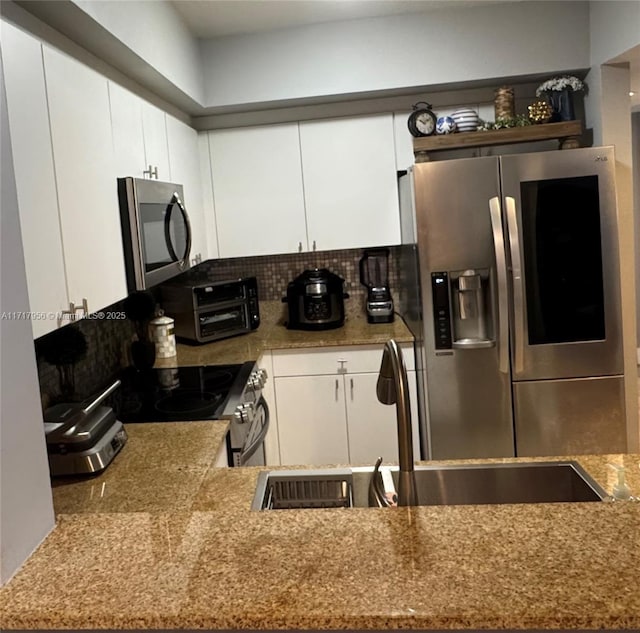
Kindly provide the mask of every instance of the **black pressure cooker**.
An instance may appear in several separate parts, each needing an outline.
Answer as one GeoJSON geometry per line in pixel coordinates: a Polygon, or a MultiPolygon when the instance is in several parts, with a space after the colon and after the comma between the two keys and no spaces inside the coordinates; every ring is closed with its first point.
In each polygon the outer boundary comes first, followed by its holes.
{"type": "Polygon", "coordinates": [[[344,279],[326,269],[306,270],[287,285],[287,296],[282,298],[282,302],[288,303],[288,316],[287,329],[310,330],[325,330],[341,327],[345,322],[344,299],[350,296],[344,292],[344,279]]]}

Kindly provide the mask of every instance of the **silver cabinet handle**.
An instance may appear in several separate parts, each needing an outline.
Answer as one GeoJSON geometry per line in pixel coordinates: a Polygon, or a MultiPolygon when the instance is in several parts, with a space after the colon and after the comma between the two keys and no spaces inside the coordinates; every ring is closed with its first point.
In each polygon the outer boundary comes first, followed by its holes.
{"type": "Polygon", "coordinates": [[[313,244],[312,247],[313,251],[316,251],[316,240],[313,240],[313,244]]]}
{"type": "Polygon", "coordinates": [[[489,206],[496,261],[496,272],[498,288],[497,298],[498,302],[498,331],[496,336],[498,345],[499,372],[508,373],[509,366],[508,359],[508,314],[507,275],[505,245],[500,201],[498,197],[492,197],[489,201],[489,206]]]}
{"type": "Polygon", "coordinates": [[[350,378],[350,396],[352,402],[354,399],[354,382],[353,378],[350,378]]]}
{"type": "Polygon", "coordinates": [[[337,378],[335,381],[335,400],[338,401],[339,389],[339,381],[337,378]]]}
{"type": "Polygon", "coordinates": [[[524,340],[525,326],[524,321],[525,317],[524,310],[524,292],[522,276],[522,265],[519,241],[518,227],[516,206],[514,197],[505,197],[507,221],[511,259],[513,290],[514,315],[515,321],[514,326],[515,370],[516,374],[521,373],[524,367],[524,340]]]}
{"type": "Polygon", "coordinates": [[[337,363],[340,363],[340,366],[337,371],[338,374],[346,374],[347,372],[347,368],[345,367],[345,363],[349,362],[345,359],[338,359],[337,363]]]}
{"type": "Polygon", "coordinates": [[[63,321],[74,321],[76,318],[76,310],[78,309],[73,302],[69,302],[69,310],[62,310],[58,319],[58,325],[62,325],[63,321]],[[64,315],[68,315],[69,318],[67,319],[64,318],[64,315]]]}
{"type": "Polygon", "coordinates": [[[302,242],[299,242],[298,248],[298,252],[302,252],[302,242]]]}
{"type": "Polygon", "coordinates": [[[143,175],[148,175],[150,179],[151,178],[155,178],[157,181],[158,177],[158,167],[156,166],[149,165],[147,170],[143,170],[143,175]]]}
{"type": "Polygon", "coordinates": [[[85,298],[83,298],[82,301],[82,309],[84,312],[84,316],[88,316],[89,315],[88,300],[85,298]]]}

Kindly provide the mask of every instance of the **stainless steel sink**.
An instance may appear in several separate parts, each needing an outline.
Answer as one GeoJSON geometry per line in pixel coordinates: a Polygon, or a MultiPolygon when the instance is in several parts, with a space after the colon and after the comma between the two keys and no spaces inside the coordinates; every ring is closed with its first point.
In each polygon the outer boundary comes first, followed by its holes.
{"type": "MultiPolygon", "coordinates": [[[[602,501],[608,495],[575,461],[558,462],[533,462],[510,464],[485,464],[438,466],[416,466],[415,471],[418,505],[451,505],[574,502],[602,501]]],[[[252,510],[334,507],[369,507],[369,485],[373,468],[355,467],[349,468],[314,470],[275,470],[260,473],[252,506],[252,510]]],[[[396,486],[398,481],[398,469],[390,466],[389,470],[396,486]]]]}

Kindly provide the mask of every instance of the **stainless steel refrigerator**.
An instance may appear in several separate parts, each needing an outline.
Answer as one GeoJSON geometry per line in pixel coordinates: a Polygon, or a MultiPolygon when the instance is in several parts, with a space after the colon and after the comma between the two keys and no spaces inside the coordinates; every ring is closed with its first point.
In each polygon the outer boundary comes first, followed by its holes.
{"type": "Polygon", "coordinates": [[[419,392],[422,402],[420,430],[423,457],[436,459],[505,456],[538,456],[625,452],[626,444],[620,287],[613,149],[593,148],[440,161],[416,164],[400,180],[402,227],[400,310],[417,338],[419,392]]]}

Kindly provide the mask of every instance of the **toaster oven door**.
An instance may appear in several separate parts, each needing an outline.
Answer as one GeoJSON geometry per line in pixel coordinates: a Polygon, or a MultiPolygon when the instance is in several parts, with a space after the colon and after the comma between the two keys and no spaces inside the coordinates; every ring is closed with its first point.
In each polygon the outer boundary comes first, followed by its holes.
{"type": "Polygon", "coordinates": [[[250,330],[250,325],[247,302],[244,301],[234,304],[216,307],[212,306],[206,309],[199,310],[196,314],[197,340],[203,342],[210,341],[235,334],[239,334],[250,330]]]}

